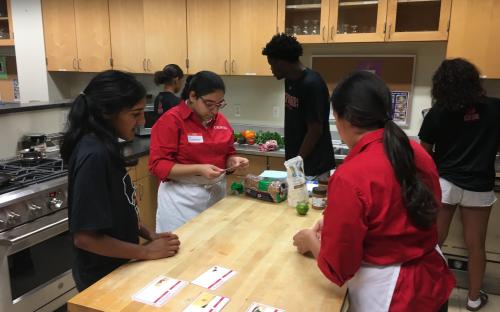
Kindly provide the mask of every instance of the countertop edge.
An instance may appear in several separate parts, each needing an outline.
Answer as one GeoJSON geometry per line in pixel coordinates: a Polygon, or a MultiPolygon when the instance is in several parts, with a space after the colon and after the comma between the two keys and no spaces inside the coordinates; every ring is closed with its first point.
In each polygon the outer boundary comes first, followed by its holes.
{"type": "Polygon", "coordinates": [[[31,111],[50,109],[64,107],[70,107],[72,103],[70,100],[66,101],[49,103],[41,103],[37,102],[31,103],[12,103],[0,104],[0,115],[12,113],[31,111]]]}

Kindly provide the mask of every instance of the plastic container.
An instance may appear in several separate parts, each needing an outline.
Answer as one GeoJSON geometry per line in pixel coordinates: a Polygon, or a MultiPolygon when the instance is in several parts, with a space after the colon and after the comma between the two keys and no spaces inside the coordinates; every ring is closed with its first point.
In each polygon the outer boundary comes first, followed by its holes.
{"type": "Polygon", "coordinates": [[[313,188],[312,193],[311,204],[312,202],[312,208],[318,210],[322,210],[326,208],[327,200],[327,188],[323,186],[320,186],[313,188]]]}

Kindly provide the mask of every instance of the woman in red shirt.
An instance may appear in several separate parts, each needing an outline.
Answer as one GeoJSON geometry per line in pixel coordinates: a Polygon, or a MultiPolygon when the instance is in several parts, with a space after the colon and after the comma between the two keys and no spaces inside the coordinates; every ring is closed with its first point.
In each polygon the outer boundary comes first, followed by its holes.
{"type": "Polygon", "coordinates": [[[317,258],[318,266],[326,277],[338,285],[348,284],[350,303],[353,311],[439,311],[446,302],[454,286],[455,281],[437,244],[436,215],[441,196],[437,170],[431,157],[416,142],[410,141],[405,134],[391,119],[391,93],[383,81],[369,72],[359,71],[347,76],[335,89],[331,100],[338,131],[343,140],[351,149],[343,164],[337,169],[329,181],[328,206],[321,221],[312,228],[299,231],[294,237],[294,243],[300,253],[310,252],[317,258]]]}
{"type": "Polygon", "coordinates": [[[248,159],[235,156],[233,129],[225,117],[217,111],[227,105],[224,99],[225,91],[225,86],[220,76],[212,72],[202,71],[193,76],[187,87],[188,99],[166,112],[153,126],[151,136],[149,165],[150,171],[162,181],[159,186],[158,193],[158,204],[156,220],[156,232],[166,232],[174,230],[220,200],[225,196],[226,183],[224,178],[227,167],[232,171],[237,168],[248,167],[248,159]]]}

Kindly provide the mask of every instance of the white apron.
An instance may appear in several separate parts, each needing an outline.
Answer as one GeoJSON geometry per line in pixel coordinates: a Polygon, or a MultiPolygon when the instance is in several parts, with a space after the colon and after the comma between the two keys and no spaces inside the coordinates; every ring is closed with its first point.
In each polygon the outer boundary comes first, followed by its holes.
{"type": "MultiPolygon", "coordinates": [[[[400,272],[401,264],[385,266],[380,266],[363,263],[352,279],[347,282],[349,293],[349,312],[388,312],[393,296],[394,291],[400,272]]],[[[446,260],[439,247],[436,245],[435,250],[446,260]]]]}
{"type": "Polygon", "coordinates": [[[200,177],[192,177],[182,178],[182,181],[169,181],[160,183],[157,196],[158,202],[156,217],[156,233],[173,231],[217,202],[224,198],[226,190],[226,180],[223,176],[215,181],[211,181],[207,185],[207,179],[200,177]]]}

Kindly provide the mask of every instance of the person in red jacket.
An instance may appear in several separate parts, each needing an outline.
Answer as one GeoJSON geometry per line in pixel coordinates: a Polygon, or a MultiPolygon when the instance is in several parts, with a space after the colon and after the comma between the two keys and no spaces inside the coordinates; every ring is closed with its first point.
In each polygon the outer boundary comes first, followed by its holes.
{"type": "Polygon", "coordinates": [[[436,215],[440,205],[441,194],[438,174],[433,160],[419,144],[409,140],[405,133],[391,120],[391,93],[383,81],[374,74],[364,71],[357,71],[346,77],[336,88],[331,99],[339,135],[351,149],[343,164],[338,168],[330,179],[328,189],[328,205],[323,218],[313,228],[299,231],[294,237],[294,243],[301,254],[311,252],[317,260],[319,268],[328,279],[340,286],[347,283],[351,308],[355,311],[381,312],[386,311],[440,311],[447,308],[446,303],[456,282],[437,244],[436,215]]]}
{"type": "Polygon", "coordinates": [[[150,149],[149,166],[150,171],[161,181],[158,191],[158,204],[156,220],[156,231],[161,232],[169,232],[176,229],[224,197],[226,188],[225,175],[227,170],[232,171],[249,165],[248,159],[236,155],[234,144],[234,136],[232,127],[224,115],[218,112],[227,104],[224,99],[225,87],[223,80],[217,74],[207,71],[201,71],[194,75],[186,88],[187,99],[164,114],[155,124],[152,129],[150,149]]]}

